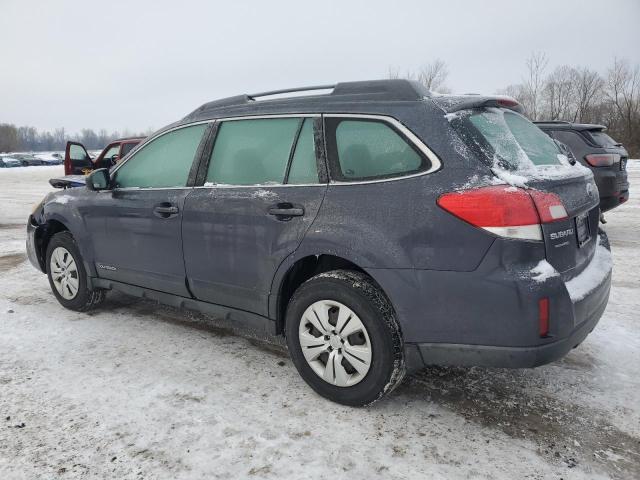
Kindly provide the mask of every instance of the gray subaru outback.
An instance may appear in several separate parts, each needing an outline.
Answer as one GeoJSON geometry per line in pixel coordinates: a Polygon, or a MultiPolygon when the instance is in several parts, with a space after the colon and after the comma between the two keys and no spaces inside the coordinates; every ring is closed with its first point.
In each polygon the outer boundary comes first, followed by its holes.
{"type": "MultiPolygon", "coordinates": [[[[503,97],[435,95],[410,80],[349,82],[309,88],[306,96],[272,98],[290,90],[232,97],[204,104],[181,120],[150,136],[113,170],[94,170],[82,186],[48,194],[29,218],[27,249],[32,264],[47,275],[54,295],[64,307],[83,312],[100,304],[109,289],[219,316],[245,326],[286,337],[290,355],[302,378],[318,393],[336,402],[357,406],[370,404],[393,390],[407,372],[428,365],[477,365],[497,367],[533,367],[558,359],[580,343],[596,325],[608,301],[612,261],[606,234],[598,228],[598,193],[590,169],[571,164],[549,137],[519,113],[522,107],[512,99],[503,97]]],[[[72,184],[59,178],[51,183],[65,188],[72,184]]]]}

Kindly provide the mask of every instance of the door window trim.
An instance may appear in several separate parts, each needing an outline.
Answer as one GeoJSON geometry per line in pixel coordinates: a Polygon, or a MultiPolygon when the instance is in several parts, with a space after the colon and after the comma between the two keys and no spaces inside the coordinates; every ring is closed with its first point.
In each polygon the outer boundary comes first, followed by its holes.
{"type": "Polygon", "coordinates": [[[120,188],[116,190],[169,190],[193,188],[197,189],[226,188],[254,188],[311,187],[325,187],[328,183],[335,186],[346,185],[378,183],[396,181],[430,174],[442,169],[442,163],[439,158],[422,140],[403,124],[393,117],[387,115],[347,113],[295,113],[285,114],[244,115],[203,120],[176,126],[153,135],[134,148],[126,158],[115,166],[111,173],[111,179],[119,168],[132,159],[150,143],[161,136],[180,129],[203,124],[209,124],[209,128],[205,132],[199,146],[189,176],[189,180],[195,167],[196,176],[194,185],[182,187],[132,187],[120,188]],[[272,118],[314,118],[314,136],[320,183],[302,184],[252,185],[226,185],[204,186],[204,180],[202,176],[206,173],[220,123],[230,121],[260,119],[269,119],[272,118]],[[414,146],[430,160],[432,166],[427,170],[409,175],[402,175],[395,177],[369,180],[347,181],[338,181],[330,178],[326,150],[326,139],[323,118],[346,118],[379,120],[388,124],[400,131],[406,138],[414,146]]]}

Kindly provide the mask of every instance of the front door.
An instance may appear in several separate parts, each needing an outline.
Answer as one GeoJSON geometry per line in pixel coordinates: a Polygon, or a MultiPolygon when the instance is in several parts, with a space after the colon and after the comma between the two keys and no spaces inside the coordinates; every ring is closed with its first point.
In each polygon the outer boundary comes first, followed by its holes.
{"type": "Polygon", "coordinates": [[[268,297],[275,272],[281,262],[297,248],[317,214],[326,190],[326,169],[317,152],[322,147],[320,125],[313,117],[233,120],[219,124],[211,156],[200,184],[186,199],[183,221],[184,258],[191,291],[197,299],[268,316],[268,297]]]}
{"type": "Polygon", "coordinates": [[[100,201],[102,217],[92,221],[103,221],[105,235],[94,238],[94,255],[97,273],[101,277],[164,292],[190,297],[186,284],[182,247],[181,225],[186,197],[191,191],[190,180],[197,150],[207,125],[201,124],[176,129],[151,140],[112,173],[112,190],[105,192],[97,192],[97,195],[108,195],[107,200],[100,201]]]}
{"type": "Polygon", "coordinates": [[[70,141],[66,143],[64,165],[65,171],[65,175],[80,175],[88,173],[93,169],[93,164],[91,158],[85,148],[81,143],[70,141]]]}

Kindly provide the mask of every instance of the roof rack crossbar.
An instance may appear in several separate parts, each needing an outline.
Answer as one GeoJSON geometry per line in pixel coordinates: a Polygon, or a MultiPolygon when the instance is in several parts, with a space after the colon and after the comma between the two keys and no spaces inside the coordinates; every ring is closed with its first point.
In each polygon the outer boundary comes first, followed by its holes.
{"type": "Polygon", "coordinates": [[[309,91],[322,90],[334,89],[336,85],[334,83],[329,85],[323,85],[304,87],[292,88],[276,90],[252,94],[248,94],[247,97],[252,100],[255,100],[256,98],[275,95],[288,93],[309,91]]]}

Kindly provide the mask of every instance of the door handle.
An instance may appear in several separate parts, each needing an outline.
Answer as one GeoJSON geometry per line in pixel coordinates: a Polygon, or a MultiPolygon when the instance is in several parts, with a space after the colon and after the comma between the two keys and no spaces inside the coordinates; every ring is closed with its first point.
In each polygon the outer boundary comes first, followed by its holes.
{"type": "Polygon", "coordinates": [[[291,205],[292,204],[278,204],[277,206],[269,208],[268,211],[269,214],[279,217],[285,217],[304,216],[304,208],[291,205]]]}
{"type": "Polygon", "coordinates": [[[154,214],[159,217],[164,218],[168,218],[177,214],[178,214],[179,210],[177,206],[168,204],[162,204],[154,207],[154,214]]]}

